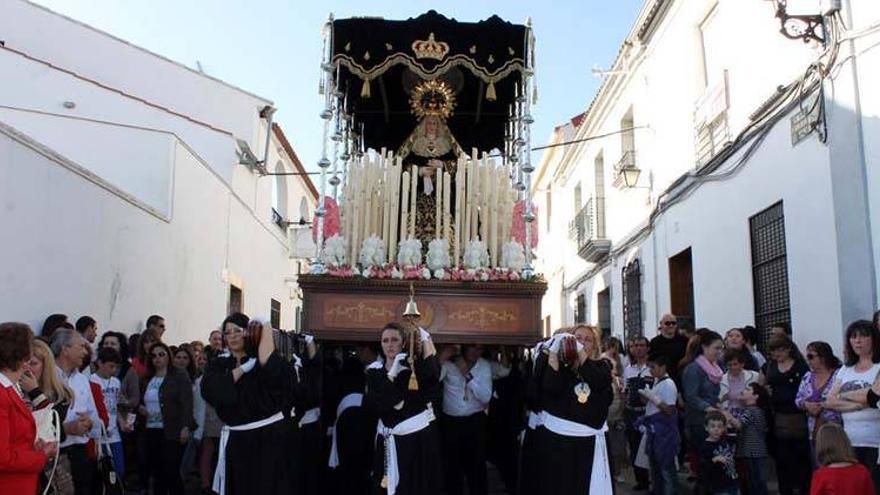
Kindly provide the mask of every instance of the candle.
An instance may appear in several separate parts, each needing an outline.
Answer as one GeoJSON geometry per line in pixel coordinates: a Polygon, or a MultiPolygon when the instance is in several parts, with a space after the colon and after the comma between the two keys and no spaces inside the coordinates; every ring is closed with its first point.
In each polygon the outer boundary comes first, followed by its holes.
{"type": "Polygon", "coordinates": [[[349,239],[350,244],[349,248],[351,253],[349,261],[352,266],[357,262],[357,246],[359,234],[360,218],[360,195],[362,167],[362,162],[359,162],[351,171],[353,199],[352,202],[352,218],[351,235],[349,239]]]}
{"type": "Polygon", "coordinates": [[[464,183],[465,171],[467,160],[460,157],[458,161],[458,165],[456,173],[456,190],[455,213],[455,239],[453,253],[453,260],[455,268],[458,269],[459,265],[459,260],[461,240],[463,236],[462,227],[462,219],[463,215],[462,208],[465,188],[464,183]]]}
{"type": "Polygon", "coordinates": [[[451,220],[451,212],[450,208],[451,204],[451,174],[445,171],[443,175],[444,180],[443,215],[443,237],[449,242],[450,240],[451,228],[450,224],[451,220]]]}
{"type": "Polygon", "coordinates": [[[464,250],[470,238],[470,222],[472,203],[471,198],[473,174],[472,171],[472,163],[469,159],[465,158],[465,173],[464,178],[465,186],[464,191],[464,196],[462,200],[462,206],[463,210],[461,219],[462,229],[458,234],[459,242],[462,250],[464,250]]]}
{"type": "Polygon", "coordinates": [[[476,149],[474,149],[472,158],[473,164],[473,183],[472,181],[473,189],[470,198],[473,204],[471,211],[470,224],[469,241],[478,238],[478,228],[479,224],[478,220],[479,216],[479,209],[481,197],[480,192],[480,187],[481,169],[482,165],[478,160],[476,153],[476,149]]]}
{"type": "MultiPolygon", "coordinates": [[[[383,158],[381,176],[383,177],[382,186],[382,196],[381,200],[382,214],[382,233],[381,237],[385,250],[386,256],[390,249],[388,243],[390,239],[391,181],[392,168],[388,166],[389,161],[383,158]]],[[[388,261],[386,259],[382,261],[388,261]]]]}
{"type": "Polygon", "coordinates": [[[400,205],[401,211],[400,219],[399,238],[400,241],[406,240],[408,233],[408,227],[409,223],[408,219],[409,211],[409,196],[410,190],[409,186],[410,180],[410,171],[404,171],[402,177],[402,186],[401,190],[402,198],[400,205]]]}
{"type": "Polygon", "coordinates": [[[435,169],[433,180],[436,185],[434,193],[435,207],[435,239],[439,239],[441,235],[442,215],[443,178],[443,173],[442,169],[435,169]]]}
{"type": "Polygon", "coordinates": [[[400,163],[399,158],[395,158],[389,169],[390,195],[390,208],[389,217],[390,223],[388,231],[389,235],[387,240],[388,246],[388,262],[394,262],[396,251],[396,241],[398,232],[399,218],[399,206],[400,192],[399,188],[400,180],[400,163]]]}
{"type": "Polygon", "coordinates": [[[488,231],[489,227],[490,208],[490,165],[485,152],[482,158],[482,165],[480,183],[481,185],[480,236],[487,246],[489,245],[488,231]]]}
{"type": "Polygon", "coordinates": [[[489,216],[489,239],[491,266],[496,268],[498,259],[497,233],[498,217],[498,187],[499,177],[497,168],[494,160],[489,160],[490,166],[490,179],[489,216]]]}
{"type": "Polygon", "coordinates": [[[415,228],[417,212],[417,181],[419,177],[419,168],[416,166],[412,166],[410,191],[409,222],[409,232],[408,237],[416,238],[416,228],[415,228]]]}

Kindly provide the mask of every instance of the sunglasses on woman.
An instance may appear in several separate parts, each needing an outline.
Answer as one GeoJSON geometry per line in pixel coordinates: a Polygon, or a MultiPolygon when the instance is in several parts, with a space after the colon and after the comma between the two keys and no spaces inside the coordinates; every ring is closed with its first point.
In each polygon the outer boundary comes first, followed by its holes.
{"type": "Polygon", "coordinates": [[[159,352],[155,353],[151,353],[151,357],[154,358],[163,358],[167,356],[167,353],[163,352],[159,352]]]}

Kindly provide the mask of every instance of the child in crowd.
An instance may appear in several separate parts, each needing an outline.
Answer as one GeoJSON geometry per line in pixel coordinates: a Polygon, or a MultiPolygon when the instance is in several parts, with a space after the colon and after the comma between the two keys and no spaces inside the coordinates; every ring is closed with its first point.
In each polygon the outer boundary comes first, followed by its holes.
{"type": "MultiPolygon", "coordinates": [[[[100,387],[108,416],[107,428],[101,442],[109,447],[115,471],[121,475],[124,471],[125,466],[124,451],[120,434],[118,412],[118,402],[121,392],[121,382],[116,376],[118,367],[121,363],[122,359],[118,351],[110,347],[104,347],[99,350],[95,364],[95,369],[90,378],[91,382],[100,387]]],[[[127,424],[123,427],[128,431],[127,424]]]]}
{"type": "Polygon", "coordinates": [[[838,494],[855,495],[873,495],[875,491],[871,476],[867,468],[859,462],[855,454],[849,438],[843,428],[833,423],[828,423],[820,427],[816,440],[817,459],[820,466],[813,474],[811,486],[811,495],[834,495],[838,494]]]}
{"type": "Polygon", "coordinates": [[[738,480],[735,463],[735,447],[732,441],[725,437],[727,420],[723,414],[715,409],[706,414],[704,425],[708,436],[699,449],[699,472],[703,480],[703,485],[708,493],[715,495],[739,495],[738,480]]]}
{"type": "Polygon", "coordinates": [[[724,356],[724,362],[727,367],[727,371],[722,377],[720,384],[720,388],[719,399],[721,403],[721,407],[736,415],[737,411],[744,407],[742,396],[743,392],[749,385],[758,381],[759,373],[751,370],[745,369],[745,367],[751,360],[745,349],[729,349],[724,356]]]}
{"type": "Polygon", "coordinates": [[[741,397],[743,408],[735,415],[728,411],[723,411],[728,423],[738,430],[736,456],[741,468],[740,472],[745,474],[745,482],[744,487],[749,495],[767,495],[768,466],[768,452],[766,442],[768,427],[767,423],[770,413],[770,400],[768,390],[758,383],[752,383],[743,390],[741,397]]]}
{"type": "Polygon", "coordinates": [[[637,426],[645,428],[646,451],[649,459],[654,495],[672,495],[676,493],[676,482],[677,476],[675,462],[680,442],[676,404],[678,393],[675,383],[667,373],[668,359],[663,355],[653,355],[648,357],[648,364],[654,383],[652,388],[639,390],[639,394],[647,400],[645,415],[637,421],[637,426]]]}

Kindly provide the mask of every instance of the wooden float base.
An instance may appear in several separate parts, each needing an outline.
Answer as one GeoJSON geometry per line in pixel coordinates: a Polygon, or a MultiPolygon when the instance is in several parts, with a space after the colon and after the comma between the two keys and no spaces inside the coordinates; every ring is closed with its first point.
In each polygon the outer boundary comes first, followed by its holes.
{"type": "Polygon", "coordinates": [[[299,275],[298,282],[303,291],[302,329],[325,341],[379,341],[379,331],[389,321],[402,321],[402,314],[409,298],[410,283],[414,284],[416,301],[421,315],[419,325],[431,332],[436,343],[467,343],[529,345],[541,338],[541,300],[548,286],[542,281],[492,282],[342,278],[323,275],[299,275]]]}

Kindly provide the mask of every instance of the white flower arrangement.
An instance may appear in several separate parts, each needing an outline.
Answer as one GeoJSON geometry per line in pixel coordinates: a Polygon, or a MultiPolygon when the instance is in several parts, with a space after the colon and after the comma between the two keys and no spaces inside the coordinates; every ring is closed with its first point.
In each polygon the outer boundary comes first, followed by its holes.
{"type": "Polygon", "coordinates": [[[373,235],[363,241],[362,247],[360,252],[359,259],[361,266],[366,268],[385,264],[385,252],[384,243],[377,236],[373,235]]]}
{"type": "Polygon", "coordinates": [[[439,269],[434,270],[433,274],[436,279],[440,280],[444,280],[448,278],[448,275],[444,269],[441,268],[439,269]]]}
{"type": "Polygon", "coordinates": [[[403,268],[419,266],[422,262],[422,242],[418,239],[409,238],[400,242],[399,245],[397,261],[399,266],[403,268]]]}
{"type": "Polygon", "coordinates": [[[430,280],[432,275],[431,271],[428,267],[423,267],[420,272],[421,277],[426,280],[430,280]]]}
{"type": "Polygon", "coordinates": [[[473,240],[468,243],[463,254],[463,263],[466,269],[477,269],[487,267],[489,264],[489,257],[486,245],[483,241],[477,240],[473,240]]]}
{"type": "Polygon", "coordinates": [[[328,266],[336,267],[344,265],[346,261],[346,250],[347,243],[345,238],[339,235],[335,235],[325,241],[325,243],[321,258],[323,263],[328,266]]]}
{"type": "Polygon", "coordinates": [[[510,241],[503,244],[502,249],[502,256],[500,266],[503,268],[507,268],[516,271],[521,271],[525,266],[525,255],[523,247],[519,242],[514,241],[510,241]]]}
{"type": "Polygon", "coordinates": [[[433,271],[450,266],[449,245],[449,241],[446,239],[433,239],[429,244],[426,262],[426,265],[433,271]]]}
{"type": "Polygon", "coordinates": [[[403,277],[403,273],[399,268],[395,267],[394,267],[391,272],[391,277],[395,279],[402,279],[403,277]]]}

